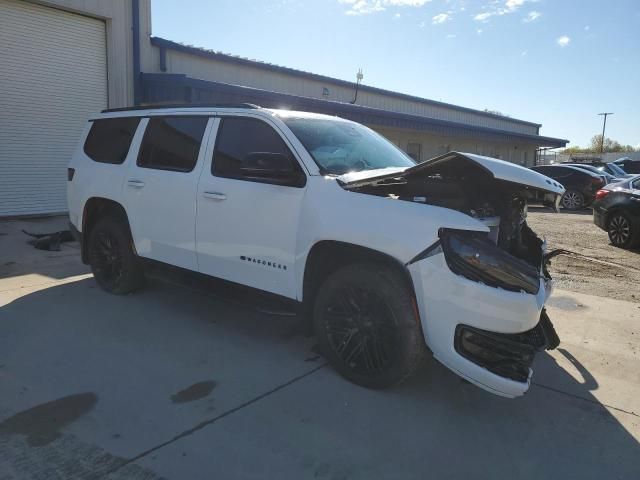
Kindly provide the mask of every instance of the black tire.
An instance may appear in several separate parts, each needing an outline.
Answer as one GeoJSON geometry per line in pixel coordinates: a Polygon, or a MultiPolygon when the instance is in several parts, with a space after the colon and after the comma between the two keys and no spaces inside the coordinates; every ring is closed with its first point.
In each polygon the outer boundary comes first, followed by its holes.
{"type": "Polygon", "coordinates": [[[141,265],[133,250],[131,236],[127,225],[122,221],[113,217],[106,217],[98,220],[90,232],[87,246],[89,262],[94,276],[99,286],[104,290],[110,293],[120,295],[130,293],[141,287],[144,281],[144,273],[141,265]]]}
{"type": "Polygon", "coordinates": [[[562,207],[566,209],[571,211],[580,209],[585,206],[585,202],[584,195],[580,192],[576,190],[570,189],[563,194],[561,199],[561,203],[562,207]]]}
{"type": "Polygon", "coordinates": [[[607,223],[607,232],[612,245],[622,248],[632,248],[640,243],[640,227],[639,222],[634,221],[631,217],[622,211],[611,213],[607,223]]]}
{"type": "Polygon", "coordinates": [[[365,263],[349,265],[331,274],[321,285],[315,300],[313,316],[314,330],[322,352],[334,368],[344,377],[352,382],[368,388],[387,388],[398,384],[411,375],[424,357],[426,348],[412,293],[400,273],[387,266],[365,263]]]}

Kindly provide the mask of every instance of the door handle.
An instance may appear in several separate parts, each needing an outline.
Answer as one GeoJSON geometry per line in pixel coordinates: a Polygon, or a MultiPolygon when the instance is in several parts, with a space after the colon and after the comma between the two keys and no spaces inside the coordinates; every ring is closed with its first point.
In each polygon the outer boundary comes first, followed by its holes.
{"type": "Polygon", "coordinates": [[[226,195],[222,193],[218,192],[208,192],[206,191],[202,193],[204,197],[207,198],[215,200],[226,200],[226,195]]]}
{"type": "Polygon", "coordinates": [[[127,185],[128,185],[135,188],[141,188],[145,186],[145,183],[141,181],[137,180],[132,180],[132,179],[127,181],[127,185]]]}

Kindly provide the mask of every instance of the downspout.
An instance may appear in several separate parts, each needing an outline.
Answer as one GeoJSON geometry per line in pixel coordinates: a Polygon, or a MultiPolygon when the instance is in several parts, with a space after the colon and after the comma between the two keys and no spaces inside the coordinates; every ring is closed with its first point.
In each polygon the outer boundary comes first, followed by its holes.
{"type": "Polygon", "coordinates": [[[141,101],[141,78],[140,55],[140,11],[139,0],[132,0],[132,30],[133,42],[132,46],[133,62],[133,98],[134,106],[140,105],[141,101]]]}

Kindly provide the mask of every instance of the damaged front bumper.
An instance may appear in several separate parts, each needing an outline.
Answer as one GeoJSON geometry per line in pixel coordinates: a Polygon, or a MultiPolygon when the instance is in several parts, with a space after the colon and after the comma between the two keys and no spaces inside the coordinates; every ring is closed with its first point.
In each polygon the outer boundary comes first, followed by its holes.
{"type": "Polygon", "coordinates": [[[436,359],[468,381],[492,393],[506,397],[516,397],[522,395],[528,390],[532,373],[531,367],[535,354],[541,350],[555,348],[559,342],[543,307],[551,292],[551,280],[540,277],[540,286],[535,294],[511,291],[474,281],[452,272],[447,264],[443,253],[431,255],[408,265],[414,284],[422,326],[426,342],[436,359]]]}

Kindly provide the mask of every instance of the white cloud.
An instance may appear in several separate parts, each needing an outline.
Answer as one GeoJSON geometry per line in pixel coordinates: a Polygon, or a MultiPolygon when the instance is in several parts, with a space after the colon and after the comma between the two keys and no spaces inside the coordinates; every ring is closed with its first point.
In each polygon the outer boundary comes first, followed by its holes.
{"type": "Polygon", "coordinates": [[[480,35],[483,33],[483,29],[479,29],[481,28],[477,29],[476,28],[476,32],[479,36],[480,35]]]}
{"type": "Polygon", "coordinates": [[[542,14],[540,12],[536,11],[531,11],[524,17],[523,21],[526,23],[534,22],[535,21],[539,18],[540,18],[542,14]]]}
{"type": "Polygon", "coordinates": [[[521,57],[524,57],[528,55],[528,53],[526,50],[521,52],[521,57]]]}
{"type": "Polygon", "coordinates": [[[588,31],[590,30],[590,26],[589,25],[585,25],[587,26],[584,26],[584,31],[588,31]]]}
{"type": "Polygon", "coordinates": [[[444,23],[449,20],[450,20],[451,16],[447,13],[441,13],[437,15],[435,15],[432,19],[432,23],[435,24],[440,24],[444,23]]]}
{"type": "Polygon", "coordinates": [[[485,12],[486,13],[477,14],[474,18],[474,20],[479,21],[485,21],[489,19],[490,17],[494,15],[493,13],[485,12]]]}
{"type": "Polygon", "coordinates": [[[426,24],[423,20],[418,26],[420,27],[418,28],[424,28],[426,24]]]}
{"type": "Polygon", "coordinates": [[[569,44],[571,40],[569,36],[563,35],[556,40],[556,42],[559,46],[564,48],[565,47],[569,44]]]}
{"type": "Polygon", "coordinates": [[[489,21],[492,16],[501,16],[513,13],[522,7],[526,3],[539,1],[537,0],[506,0],[504,3],[499,1],[493,0],[484,9],[485,11],[475,15],[473,20],[485,23],[489,21]]]}
{"type": "Polygon", "coordinates": [[[456,38],[457,35],[455,34],[447,34],[446,37],[447,39],[451,39],[456,38]]]}
{"type": "Polygon", "coordinates": [[[398,19],[401,18],[401,14],[400,13],[396,13],[395,15],[394,13],[394,18],[398,19]]]}
{"type": "Polygon", "coordinates": [[[421,7],[432,0],[338,0],[340,3],[348,5],[349,9],[345,11],[345,15],[362,15],[380,12],[386,10],[387,7],[421,7]]]}

